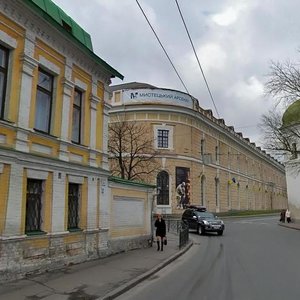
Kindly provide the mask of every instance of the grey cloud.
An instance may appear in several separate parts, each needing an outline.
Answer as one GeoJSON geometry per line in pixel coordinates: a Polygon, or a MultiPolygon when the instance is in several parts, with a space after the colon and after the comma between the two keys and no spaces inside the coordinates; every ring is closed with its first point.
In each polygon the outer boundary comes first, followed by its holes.
{"type": "MultiPolygon", "coordinates": [[[[282,61],[288,58],[300,59],[296,50],[299,46],[298,38],[300,34],[299,1],[293,0],[261,0],[221,0],[207,1],[191,0],[179,2],[195,45],[197,51],[209,45],[216,45],[226,54],[221,64],[219,58],[214,60],[220,64],[217,68],[208,67],[204,70],[213,94],[221,117],[225,119],[226,124],[238,127],[248,126],[241,130],[246,137],[250,137],[251,141],[259,141],[259,132],[255,126],[259,121],[261,114],[268,111],[274,101],[260,94],[255,94],[255,88],[251,89],[246,84],[253,77],[262,84],[266,80],[265,76],[269,71],[270,60],[282,61]],[[220,26],[213,21],[213,16],[238,5],[244,5],[235,21],[227,26],[220,26]],[[238,89],[243,89],[243,85],[238,86],[239,81],[245,83],[244,89],[256,97],[247,97],[238,89]]],[[[173,70],[136,4],[134,0],[91,0],[83,2],[82,0],[55,0],[68,14],[91,34],[95,52],[124,75],[126,81],[143,81],[154,85],[185,91],[173,70]]],[[[152,22],[175,65],[192,95],[199,99],[200,104],[205,108],[214,108],[205,86],[183,26],[174,1],[148,0],[139,0],[152,22]]],[[[208,53],[206,57],[199,57],[204,68],[212,54],[208,53]]],[[[118,79],[112,83],[121,83],[118,79]]]]}

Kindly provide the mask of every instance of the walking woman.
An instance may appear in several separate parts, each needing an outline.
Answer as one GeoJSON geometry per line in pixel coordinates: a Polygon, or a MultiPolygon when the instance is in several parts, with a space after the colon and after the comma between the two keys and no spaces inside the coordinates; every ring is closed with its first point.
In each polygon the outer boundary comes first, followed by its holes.
{"type": "Polygon", "coordinates": [[[156,228],[157,247],[157,251],[161,250],[162,251],[163,251],[163,247],[164,241],[166,237],[166,226],[165,221],[162,217],[161,214],[158,214],[154,225],[156,228]]]}

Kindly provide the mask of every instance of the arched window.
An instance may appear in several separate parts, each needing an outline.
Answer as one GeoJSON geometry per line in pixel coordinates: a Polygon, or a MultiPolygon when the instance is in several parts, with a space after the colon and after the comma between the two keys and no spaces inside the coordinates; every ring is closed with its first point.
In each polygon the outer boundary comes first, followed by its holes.
{"type": "Polygon", "coordinates": [[[201,205],[205,206],[205,180],[206,182],[205,176],[202,176],[201,179],[201,189],[200,191],[201,195],[200,193],[201,197],[201,205]]]}
{"type": "Polygon", "coordinates": [[[159,191],[159,193],[157,197],[157,205],[169,205],[169,176],[167,172],[165,171],[161,171],[157,176],[157,187],[159,191]]]}

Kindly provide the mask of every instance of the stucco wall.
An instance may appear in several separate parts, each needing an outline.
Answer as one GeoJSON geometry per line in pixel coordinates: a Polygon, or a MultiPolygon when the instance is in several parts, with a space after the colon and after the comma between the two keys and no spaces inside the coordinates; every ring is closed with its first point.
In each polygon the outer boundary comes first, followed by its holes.
{"type": "Polygon", "coordinates": [[[120,183],[120,182],[109,181],[110,190],[111,194],[110,199],[110,204],[111,214],[110,221],[109,242],[113,252],[124,251],[134,248],[145,247],[149,246],[149,240],[151,237],[151,214],[153,202],[153,187],[140,185],[141,186],[133,185],[129,182],[120,183]]]}
{"type": "Polygon", "coordinates": [[[289,209],[291,212],[291,219],[297,222],[300,222],[300,168],[299,170],[300,163],[300,159],[294,159],[286,164],[286,175],[287,181],[288,199],[288,203],[289,209]]]}

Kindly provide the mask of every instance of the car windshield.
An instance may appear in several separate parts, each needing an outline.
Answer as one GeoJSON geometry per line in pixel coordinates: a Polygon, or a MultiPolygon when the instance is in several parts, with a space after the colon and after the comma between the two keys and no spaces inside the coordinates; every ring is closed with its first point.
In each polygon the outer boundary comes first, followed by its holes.
{"type": "Polygon", "coordinates": [[[215,217],[212,213],[206,212],[197,212],[197,216],[204,219],[214,219],[215,217]]]}

